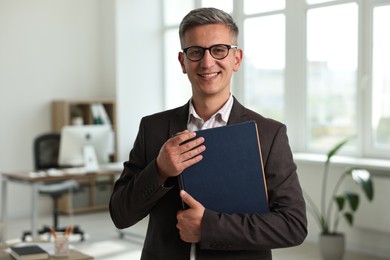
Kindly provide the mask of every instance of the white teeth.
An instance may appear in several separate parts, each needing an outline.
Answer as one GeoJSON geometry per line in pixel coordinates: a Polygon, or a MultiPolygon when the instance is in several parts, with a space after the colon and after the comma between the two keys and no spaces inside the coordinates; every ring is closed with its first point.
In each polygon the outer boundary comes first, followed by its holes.
{"type": "Polygon", "coordinates": [[[213,73],[211,74],[206,74],[200,75],[205,78],[210,78],[215,76],[219,74],[217,73],[213,73]]]}

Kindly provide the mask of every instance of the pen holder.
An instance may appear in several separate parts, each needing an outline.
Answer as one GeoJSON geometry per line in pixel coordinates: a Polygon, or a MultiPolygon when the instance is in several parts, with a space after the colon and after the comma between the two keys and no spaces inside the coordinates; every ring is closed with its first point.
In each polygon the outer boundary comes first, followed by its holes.
{"type": "Polygon", "coordinates": [[[69,255],[69,236],[64,234],[65,233],[57,233],[57,234],[54,240],[54,256],[57,257],[64,257],[69,255]]]}

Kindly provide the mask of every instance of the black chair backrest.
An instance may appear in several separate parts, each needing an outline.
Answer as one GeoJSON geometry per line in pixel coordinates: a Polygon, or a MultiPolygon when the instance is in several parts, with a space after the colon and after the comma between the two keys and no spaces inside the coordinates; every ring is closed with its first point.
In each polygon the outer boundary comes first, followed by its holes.
{"type": "Polygon", "coordinates": [[[53,168],[59,168],[58,161],[59,152],[60,144],[60,133],[56,133],[46,133],[39,136],[35,138],[33,146],[34,158],[35,170],[43,170],[53,168]]]}

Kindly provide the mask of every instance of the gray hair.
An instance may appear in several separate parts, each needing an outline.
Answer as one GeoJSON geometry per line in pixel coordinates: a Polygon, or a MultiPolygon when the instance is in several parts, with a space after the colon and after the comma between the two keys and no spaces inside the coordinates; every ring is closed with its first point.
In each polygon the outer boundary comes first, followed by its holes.
{"type": "Polygon", "coordinates": [[[179,34],[180,42],[183,48],[183,40],[185,33],[187,30],[200,25],[219,24],[223,24],[227,26],[230,30],[234,38],[236,44],[239,32],[238,27],[231,16],[231,15],[222,10],[214,8],[199,8],[191,11],[185,16],[180,24],[179,29],[179,34]]]}

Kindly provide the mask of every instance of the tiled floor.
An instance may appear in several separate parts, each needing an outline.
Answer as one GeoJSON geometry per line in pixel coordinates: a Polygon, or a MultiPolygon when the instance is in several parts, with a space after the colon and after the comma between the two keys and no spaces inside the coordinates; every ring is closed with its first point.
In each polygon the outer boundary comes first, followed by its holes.
{"type": "MultiPolygon", "coordinates": [[[[71,244],[76,248],[83,252],[93,256],[98,260],[135,260],[139,259],[143,241],[143,236],[147,223],[147,218],[136,225],[126,230],[125,237],[121,239],[119,233],[113,225],[107,212],[93,213],[76,215],[73,220],[83,228],[87,234],[87,241],[80,242],[76,236],[73,237],[71,244]]],[[[301,246],[284,249],[273,250],[273,256],[274,260],[321,260],[317,245],[309,242],[305,242],[301,246]]],[[[8,238],[13,238],[17,241],[24,230],[28,229],[30,223],[25,219],[14,219],[9,221],[8,225],[8,238]]],[[[347,252],[343,260],[389,260],[390,258],[384,258],[359,254],[354,252],[347,252]]],[[[69,218],[65,217],[60,217],[60,224],[65,225],[69,224],[69,218]]],[[[41,223],[51,223],[50,217],[43,217],[41,223]]]]}
{"type": "MultiPolygon", "coordinates": [[[[305,242],[301,246],[285,249],[273,250],[273,256],[275,260],[283,260],[287,259],[290,260],[320,260],[321,258],[319,250],[317,245],[313,243],[305,242]]],[[[389,260],[390,258],[385,258],[381,257],[371,256],[354,252],[346,252],[343,259],[344,260],[389,260]]]]}

